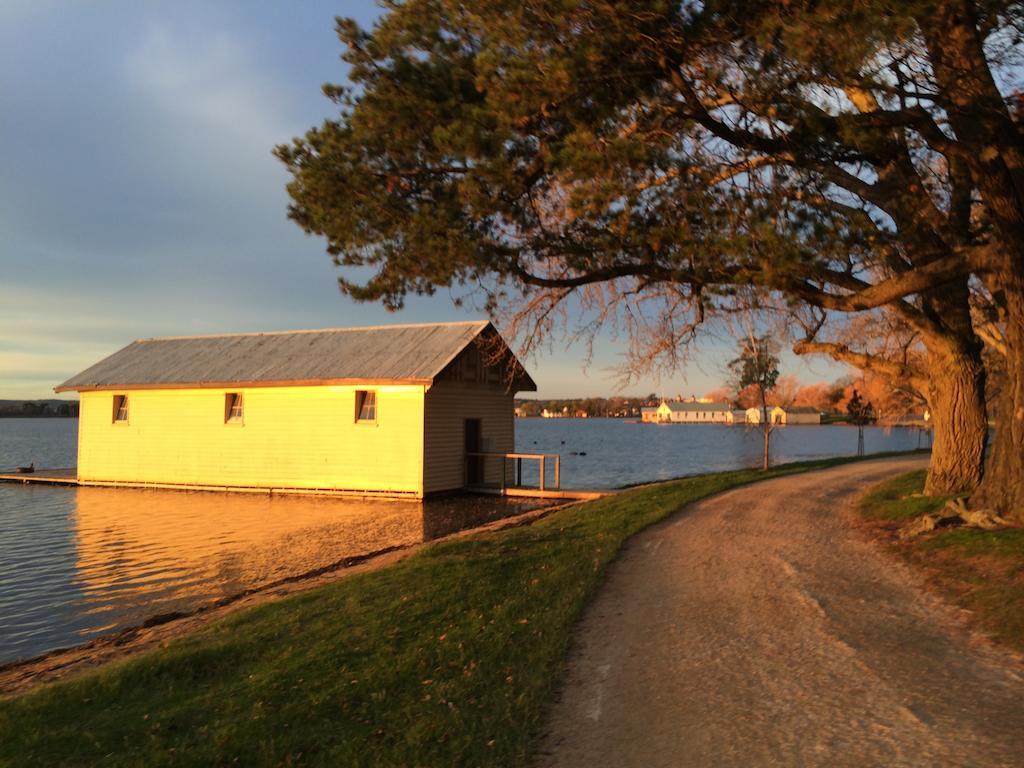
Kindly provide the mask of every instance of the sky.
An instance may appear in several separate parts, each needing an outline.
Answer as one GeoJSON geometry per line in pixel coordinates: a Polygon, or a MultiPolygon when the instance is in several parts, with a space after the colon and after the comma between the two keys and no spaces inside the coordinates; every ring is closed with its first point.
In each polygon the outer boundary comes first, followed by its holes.
{"type": "MultiPolygon", "coordinates": [[[[320,239],[308,236],[286,218],[288,175],[270,150],[335,114],[336,108],[320,93],[321,84],[346,80],[333,20],[336,15],[353,16],[367,26],[381,12],[371,0],[209,2],[137,0],[73,3],[44,0],[0,0],[0,399],[53,397],[53,386],[139,337],[476,319],[480,313],[454,307],[449,293],[412,298],[401,313],[389,313],[381,305],[357,303],[337,291],[337,274],[320,239]]],[[[625,343],[602,335],[588,364],[584,347],[557,339],[527,363],[543,398],[627,394],[699,395],[721,384],[733,345],[722,339],[704,344],[686,368],[670,376],[645,377],[620,390],[616,369],[621,363],[625,343]]],[[[845,367],[784,355],[784,370],[809,383],[845,375],[845,367]]]]}

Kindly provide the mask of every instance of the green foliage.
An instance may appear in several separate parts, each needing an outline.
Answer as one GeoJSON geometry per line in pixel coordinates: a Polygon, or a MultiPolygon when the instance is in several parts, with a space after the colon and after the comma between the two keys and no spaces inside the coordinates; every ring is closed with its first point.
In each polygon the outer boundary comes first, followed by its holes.
{"type": "Polygon", "coordinates": [[[858,425],[873,423],[876,419],[872,403],[863,399],[859,392],[854,388],[847,404],[846,412],[849,418],[849,422],[858,425]]]}
{"type": "MultiPolygon", "coordinates": [[[[352,575],[333,584],[235,614],[170,645],[0,703],[0,766],[320,765],[325,766],[525,766],[547,702],[559,682],[571,628],[626,538],[693,501],[766,475],[744,469],[648,486],[559,511],[532,525],[428,546],[415,556],[379,571],[352,575]]],[[[837,465],[841,459],[780,466],[769,477],[837,465]]]]}
{"type": "MultiPolygon", "coordinates": [[[[777,7],[765,2],[731,19],[668,0],[573,2],[558,0],[411,0],[390,5],[371,31],[343,18],[337,25],[352,85],[329,85],[323,90],[341,106],[339,116],[275,151],[292,175],[290,216],[308,232],[324,236],[337,264],[374,270],[364,283],[343,272],[340,286],[353,297],[400,307],[407,293],[427,293],[452,284],[483,286],[490,304],[532,288],[572,291],[583,285],[623,281],[651,296],[667,283],[689,286],[674,302],[702,313],[736,298],[734,285],[784,287],[797,275],[802,296],[813,289],[808,280],[889,238],[872,223],[833,205],[814,206],[824,186],[818,172],[796,169],[790,160],[744,170],[744,164],[762,150],[733,146],[710,133],[687,102],[688,85],[679,83],[700,67],[709,87],[749,88],[750,103],[784,111],[808,149],[852,162],[865,153],[852,125],[841,132],[818,109],[789,100],[803,88],[789,64],[804,58],[799,49],[825,43],[821,36],[778,35],[777,7]],[[694,60],[679,60],[683,50],[694,51],[694,60]],[[755,55],[758,46],[774,50],[773,55],[755,55]],[[727,56],[716,49],[731,42],[727,56]]],[[[874,55],[878,41],[858,34],[853,59],[874,55]]],[[[804,9],[792,17],[815,30],[820,12],[804,9]]],[[[832,25],[860,23],[867,10],[854,19],[831,16],[832,25]]]]}
{"type": "Polygon", "coordinates": [[[728,363],[728,368],[731,374],[733,387],[738,391],[755,386],[762,399],[776,387],[780,373],[776,344],[769,335],[744,339],[740,344],[738,357],[728,363]]]}

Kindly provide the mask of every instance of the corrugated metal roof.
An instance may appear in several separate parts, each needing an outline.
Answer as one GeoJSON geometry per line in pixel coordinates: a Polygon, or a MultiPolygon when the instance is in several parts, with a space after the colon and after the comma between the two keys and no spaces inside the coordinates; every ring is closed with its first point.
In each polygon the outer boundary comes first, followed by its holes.
{"type": "MultiPolygon", "coordinates": [[[[170,337],[138,340],[59,385],[56,391],[139,386],[213,386],[225,384],[275,384],[355,381],[431,382],[456,356],[489,328],[496,334],[488,320],[463,322],[180,337],[170,337]]],[[[528,386],[534,383],[523,373],[528,386]]]]}
{"type": "Polygon", "coordinates": [[[730,405],[726,403],[677,402],[670,402],[666,401],[666,405],[674,412],[694,412],[717,411],[731,411],[732,409],[730,405]]]}

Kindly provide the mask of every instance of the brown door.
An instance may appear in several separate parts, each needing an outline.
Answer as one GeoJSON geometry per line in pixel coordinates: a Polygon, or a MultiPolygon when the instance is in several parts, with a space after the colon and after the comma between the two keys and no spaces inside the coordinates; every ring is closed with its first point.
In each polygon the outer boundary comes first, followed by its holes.
{"type": "Polygon", "coordinates": [[[484,478],[483,467],[483,457],[468,455],[481,451],[482,441],[482,423],[480,418],[465,419],[464,426],[464,443],[466,455],[467,476],[466,481],[467,485],[473,485],[482,483],[484,478]]]}

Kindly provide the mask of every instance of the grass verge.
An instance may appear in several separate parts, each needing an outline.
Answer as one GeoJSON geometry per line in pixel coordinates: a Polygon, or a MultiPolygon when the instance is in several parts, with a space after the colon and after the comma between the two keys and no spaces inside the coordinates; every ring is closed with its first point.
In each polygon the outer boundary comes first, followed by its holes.
{"type": "Polygon", "coordinates": [[[861,513],[888,541],[894,551],[924,571],[931,586],[970,614],[972,623],[995,640],[1024,653],[1024,529],[1017,528],[989,531],[967,528],[944,528],[924,536],[903,541],[897,538],[902,525],[915,517],[941,508],[949,497],[925,497],[918,495],[924,488],[925,471],[903,474],[877,486],[862,499],[861,513]]]}
{"type": "Polygon", "coordinates": [[[688,503],[752,481],[834,466],[850,460],[836,459],[779,466],[767,473],[745,470],[689,478],[636,489],[554,513],[531,525],[432,545],[390,567],[345,578],[333,584],[238,613],[156,651],[147,652],[0,703],[0,765],[137,765],[524,766],[547,700],[560,679],[571,628],[625,539],[688,503]]]}

